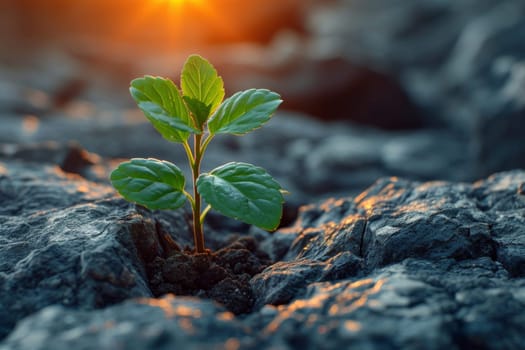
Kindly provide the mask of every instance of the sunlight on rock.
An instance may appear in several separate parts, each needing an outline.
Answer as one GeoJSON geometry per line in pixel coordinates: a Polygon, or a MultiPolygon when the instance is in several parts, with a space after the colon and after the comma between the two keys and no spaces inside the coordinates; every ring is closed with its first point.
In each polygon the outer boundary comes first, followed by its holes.
{"type": "MultiPolygon", "coordinates": [[[[332,305],[329,310],[329,315],[344,315],[349,314],[362,307],[369,306],[370,301],[369,298],[374,295],[380,292],[386,281],[385,279],[380,279],[376,281],[372,279],[365,279],[355,282],[354,282],[345,287],[337,297],[337,303],[332,305]]],[[[334,286],[327,288],[326,292],[333,289],[334,286]]]]}
{"type": "Polygon", "coordinates": [[[49,108],[50,104],[50,98],[48,94],[43,91],[35,89],[28,89],[25,94],[25,97],[30,104],[35,107],[43,109],[49,108]]]}
{"type": "Polygon", "coordinates": [[[164,313],[167,318],[182,317],[187,317],[198,318],[202,316],[201,310],[196,309],[183,305],[174,306],[172,302],[173,302],[176,296],[169,295],[161,299],[147,298],[141,298],[136,300],[141,304],[147,305],[153,307],[161,309],[164,313]]]}
{"type": "Polygon", "coordinates": [[[353,225],[356,221],[361,220],[363,220],[363,216],[358,214],[352,214],[345,217],[341,220],[341,224],[344,226],[348,226],[353,225]]]}
{"type": "Polygon", "coordinates": [[[80,119],[89,118],[96,114],[96,109],[95,105],[86,101],[75,101],[67,105],[65,112],[68,116],[74,119],[80,119]]]}
{"type": "Polygon", "coordinates": [[[430,201],[426,200],[419,200],[413,201],[407,204],[398,206],[392,215],[412,214],[416,212],[425,213],[436,212],[447,203],[447,198],[440,198],[442,199],[430,201]]]}
{"type": "Polygon", "coordinates": [[[320,207],[323,211],[328,212],[334,208],[337,207],[342,207],[346,201],[343,199],[330,198],[326,200],[320,205],[320,207]]]}
{"type": "Polygon", "coordinates": [[[426,182],[418,186],[417,187],[418,191],[429,191],[434,189],[439,188],[447,184],[443,181],[429,181],[431,182],[426,182]]]}
{"type": "Polygon", "coordinates": [[[373,309],[376,302],[376,295],[381,295],[387,279],[382,278],[379,279],[365,279],[356,281],[351,283],[343,282],[333,284],[319,283],[313,287],[311,297],[297,300],[288,305],[283,305],[278,307],[279,312],[269,325],[265,328],[265,333],[276,333],[279,329],[292,320],[315,328],[319,334],[324,334],[332,330],[342,326],[342,332],[347,333],[355,333],[361,331],[362,326],[358,321],[345,319],[361,308],[373,309]],[[319,325],[321,318],[319,313],[326,314],[335,319],[333,322],[319,325]],[[343,323],[338,322],[343,317],[343,323]]]}
{"type": "Polygon", "coordinates": [[[76,187],[77,191],[77,192],[84,193],[88,193],[90,191],[89,187],[85,184],[80,184],[76,187]]]}
{"type": "Polygon", "coordinates": [[[284,322],[295,314],[299,311],[305,309],[320,309],[329,298],[329,294],[320,294],[312,298],[297,300],[288,305],[278,307],[279,313],[277,317],[266,327],[266,332],[272,333],[277,331],[283,322],[284,322]]]}
{"type": "Polygon", "coordinates": [[[239,340],[235,338],[229,338],[224,345],[225,350],[239,350],[241,345],[239,340]]]}
{"type": "Polygon", "coordinates": [[[40,124],[39,118],[33,115],[25,115],[22,121],[22,126],[23,132],[27,135],[32,135],[38,131],[40,124]]]}
{"type": "Polygon", "coordinates": [[[201,317],[202,314],[200,310],[193,309],[189,307],[180,305],[182,306],[180,306],[176,307],[175,311],[178,316],[189,317],[194,317],[196,318],[201,317]]]}
{"type": "Polygon", "coordinates": [[[364,208],[366,215],[370,216],[374,211],[374,209],[380,207],[380,203],[393,200],[393,199],[401,197],[405,193],[405,189],[401,188],[396,188],[396,184],[397,178],[390,178],[391,183],[390,183],[383,188],[381,190],[378,194],[372,194],[368,191],[364,192],[355,198],[354,202],[358,205],[359,208],[364,208]]]}
{"type": "Polygon", "coordinates": [[[350,320],[348,320],[343,323],[343,325],[344,329],[350,332],[357,332],[361,330],[362,329],[362,325],[358,322],[350,320]]]}
{"type": "Polygon", "coordinates": [[[195,333],[195,329],[192,324],[191,320],[187,318],[181,318],[183,319],[179,319],[178,322],[179,326],[186,332],[189,334],[193,334],[195,333]]]}
{"type": "Polygon", "coordinates": [[[7,168],[4,164],[0,163],[0,176],[7,176],[9,173],[7,168]]]}
{"type": "Polygon", "coordinates": [[[47,168],[46,171],[47,175],[57,178],[66,192],[73,194],[78,193],[82,194],[85,199],[99,199],[114,193],[113,189],[111,187],[87,181],[81,176],[76,174],[64,172],[60,167],[56,166],[47,168]]]}
{"type": "Polygon", "coordinates": [[[109,176],[109,172],[107,168],[103,166],[99,165],[95,165],[90,168],[91,172],[97,177],[102,179],[103,178],[108,178],[109,176]]]}
{"type": "Polygon", "coordinates": [[[217,317],[219,320],[226,321],[230,321],[234,319],[235,317],[235,315],[231,312],[223,312],[219,314],[218,313],[217,317]]]}
{"type": "Polygon", "coordinates": [[[492,188],[493,191],[506,191],[510,188],[515,187],[513,179],[511,177],[507,177],[507,178],[502,179],[495,184],[492,188]]]}

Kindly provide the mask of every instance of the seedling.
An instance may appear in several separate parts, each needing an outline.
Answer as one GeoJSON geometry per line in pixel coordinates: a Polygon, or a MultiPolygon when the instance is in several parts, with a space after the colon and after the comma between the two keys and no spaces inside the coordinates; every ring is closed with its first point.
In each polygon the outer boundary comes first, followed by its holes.
{"type": "Polygon", "coordinates": [[[181,90],[169,79],[150,76],[136,79],[131,82],[130,92],[139,107],[158,132],[168,141],[183,144],[192,173],[193,196],[185,190],[186,181],[183,172],[175,165],[164,160],[136,158],[120,164],[111,174],[110,178],[113,185],[124,198],[153,210],[181,208],[188,199],[192,209],[194,242],[196,253],[205,252],[203,225],[206,215],[212,208],[224,215],[267,230],[272,230],[278,227],[282,215],[283,191],[278,183],[263,169],[247,163],[233,162],[225,164],[207,173],[201,173],[200,169],[203,156],[212,139],[219,134],[242,135],[260,127],[270,119],[282,101],[277,93],[264,89],[250,89],[236,93],[223,101],[225,95],[223,81],[213,66],[205,59],[194,54],[188,58],[183,67],[180,84],[181,90]],[[203,201],[208,204],[202,212],[203,201]],[[190,134],[194,139],[190,145],[190,134]]]}

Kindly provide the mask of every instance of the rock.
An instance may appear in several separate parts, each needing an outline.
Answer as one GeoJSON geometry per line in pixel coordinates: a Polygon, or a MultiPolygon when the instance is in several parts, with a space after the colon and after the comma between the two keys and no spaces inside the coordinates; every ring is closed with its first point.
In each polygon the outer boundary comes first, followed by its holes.
{"type": "MultiPolygon", "coordinates": [[[[252,293],[256,306],[248,315],[236,316],[217,304],[203,298],[202,292],[192,298],[169,295],[153,299],[145,272],[147,264],[159,259],[177,259],[176,249],[167,255],[166,233],[181,246],[192,242],[183,212],[153,213],[117,199],[112,189],[41,163],[8,160],[0,166],[1,240],[0,289],[2,293],[2,340],[0,349],[112,349],[122,347],[133,349],[197,348],[289,349],[340,349],[351,343],[361,348],[382,349],[417,349],[520,348],[523,343],[525,306],[524,213],[525,171],[501,173],[475,183],[413,182],[396,178],[384,178],[357,197],[334,199],[303,207],[295,224],[270,236],[253,230],[255,238],[237,241],[238,250],[218,250],[217,255],[252,286],[250,292],[225,277],[207,296],[242,304],[243,293],[252,293]],[[252,264],[257,247],[267,249],[271,256],[281,258],[261,272],[262,265],[252,264]]],[[[170,282],[177,283],[182,276],[168,269],[163,271],[170,282]]],[[[210,230],[212,246],[225,243],[212,238],[222,232],[210,230]]],[[[207,265],[196,257],[198,271],[205,271],[207,265]]]]}
{"type": "Polygon", "coordinates": [[[166,296],[160,299],[143,298],[131,301],[96,312],[67,309],[61,306],[51,306],[39,312],[32,318],[22,321],[17,329],[1,348],[7,349],[13,348],[28,349],[54,349],[59,350],[74,349],[113,349],[117,348],[134,349],[165,349],[175,346],[190,349],[239,347],[240,341],[236,338],[243,330],[242,324],[234,319],[233,315],[212,302],[199,300],[194,298],[166,296]],[[47,324],[48,328],[42,328],[42,324],[47,324]]]}
{"type": "MultiPolygon", "coordinates": [[[[83,52],[71,55],[39,54],[32,69],[0,68],[0,119],[0,349],[146,348],[339,349],[350,346],[366,349],[523,349],[525,329],[525,172],[502,172],[472,184],[466,183],[499,170],[522,167],[525,157],[522,124],[525,109],[523,43],[523,2],[515,0],[493,1],[323,1],[310,15],[311,38],[274,32],[285,16],[275,18],[273,30],[260,35],[261,42],[274,38],[270,46],[232,46],[210,56],[232,91],[250,87],[269,87],[283,94],[288,108],[333,120],[325,122],[283,110],[264,128],[246,137],[217,137],[205,158],[204,171],[231,160],[251,162],[268,169],[292,195],[288,195],[283,228],[270,234],[212,213],[207,219],[206,245],[217,252],[227,269],[196,257],[181,257],[180,251],[193,244],[186,212],[151,212],[118,199],[106,180],[118,157],[154,157],[170,160],[188,170],[182,151],[160,138],[124,94],[130,77],[144,73],[172,75],[179,57],[165,56],[167,64],[138,60],[124,50],[110,59],[83,52]],[[122,88],[122,95],[101,88],[101,75],[122,88]],[[169,295],[187,283],[194,298],[169,295]],[[246,245],[238,243],[247,232],[255,238],[246,245]],[[268,262],[261,249],[274,261],[262,271],[268,262]],[[195,260],[183,265],[177,259],[195,260]],[[220,249],[233,244],[237,249],[220,249]]],[[[288,4],[275,10],[290,15],[288,4]]]]}
{"type": "MultiPolygon", "coordinates": [[[[525,113],[525,104],[523,98],[525,90],[525,64],[522,53],[525,47],[521,38],[525,33],[523,29],[525,22],[521,16],[517,15],[525,10],[524,3],[507,1],[496,4],[488,11],[472,18],[467,21],[447,62],[439,71],[434,90],[426,100],[429,105],[435,106],[441,116],[448,116],[447,123],[469,135],[471,144],[469,149],[477,165],[476,173],[485,176],[496,171],[513,169],[524,165],[525,144],[518,130],[525,113]]],[[[426,91],[422,87],[422,81],[415,79],[416,83],[411,89],[414,95],[421,91],[426,91]]],[[[421,72],[418,79],[431,80],[432,72],[421,72]]]]}
{"type": "MultiPolygon", "coordinates": [[[[354,195],[371,185],[377,178],[389,175],[404,176],[418,180],[447,179],[465,181],[472,180],[473,161],[463,152],[468,141],[447,130],[435,131],[425,129],[392,133],[339,122],[324,123],[295,113],[280,112],[263,128],[243,137],[219,136],[214,139],[207,151],[203,164],[203,172],[230,161],[243,161],[263,167],[291,193],[287,198],[283,224],[293,223],[299,205],[317,201],[332,195],[354,195]]],[[[24,133],[19,118],[4,117],[6,129],[0,129],[0,139],[10,143],[0,147],[0,158],[11,159],[20,159],[58,164],[93,181],[106,182],[109,171],[115,168],[118,162],[109,158],[151,157],[168,160],[179,166],[190,177],[190,173],[182,146],[166,142],[142,116],[135,113],[104,118],[102,110],[94,119],[75,120],[65,117],[48,118],[40,120],[37,131],[30,136],[20,137],[24,133]],[[81,157],[71,157],[80,144],[87,152],[81,157]],[[94,153],[103,157],[90,166],[94,153]],[[114,135],[127,135],[126,142],[114,135]],[[145,140],[149,142],[136,142],[132,140],[145,140]]],[[[210,217],[210,224],[214,225],[215,219],[210,217]]],[[[239,228],[239,224],[234,224],[233,229],[239,228]]]]}
{"type": "Polygon", "coordinates": [[[317,206],[308,206],[301,209],[297,225],[288,229],[286,233],[298,235],[284,259],[289,260],[303,258],[324,261],[337,253],[348,251],[364,259],[365,269],[370,270],[410,258],[422,258],[434,259],[453,258],[459,260],[489,257],[500,262],[514,276],[524,263],[516,259],[525,242],[520,237],[520,228],[525,221],[520,214],[523,209],[523,203],[517,189],[525,182],[522,171],[497,174],[472,185],[461,183],[455,184],[440,182],[417,183],[395,178],[383,179],[354,199],[329,200],[317,206]],[[499,261],[498,256],[506,258],[499,261]]]}
{"type": "MultiPolygon", "coordinates": [[[[247,63],[227,61],[217,66],[224,76],[228,91],[241,91],[258,85],[279,92],[283,99],[282,109],[301,112],[325,120],[342,120],[389,130],[415,129],[424,126],[423,120],[405,92],[397,82],[386,75],[363,66],[359,66],[339,57],[323,58],[312,57],[303,52],[304,48],[300,47],[298,52],[272,64],[268,59],[247,63]]],[[[260,52],[264,56],[266,52],[260,52]]]]}
{"type": "Polygon", "coordinates": [[[512,277],[524,277],[525,262],[522,257],[525,241],[521,229],[525,223],[522,213],[525,205],[517,191],[525,181],[525,173],[517,171],[495,175],[484,181],[477,182],[472,185],[437,182],[417,183],[394,178],[382,180],[354,199],[331,199],[320,204],[303,207],[295,225],[268,239],[264,246],[271,248],[279,245],[278,241],[295,239],[279,264],[272,265],[252,280],[256,295],[256,306],[268,303],[280,305],[283,291],[289,294],[284,299],[291,300],[290,290],[299,296],[310,283],[327,278],[320,273],[325,265],[335,268],[333,260],[341,254],[347,254],[342,264],[345,268],[334,275],[344,278],[366,274],[379,268],[413,258],[431,260],[454,259],[458,261],[485,258],[497,261],[512,277]],[[279,277],[283,270],[287,278],[279,277]]]}
{"type": "Polygon", "coordinates": [[[403,262],[380,269],[366,278],[310,284],[303,296],[277,308],[261,333],[273,343],[284,343],[290,348],[323,349],[340,349],[351,344],[364,349],[441,349],[445,348],[458,349],[484,348],[488,349],[521,348],[523,340],[524,305],[520,296],[524,287],[523,280],[510,279],[501,265],[487,258],[464,261],[442,260],[436,261],[408,259],[403,262]],[[499,337],[494,337],[494,331],[498,332],[499,337]]]}
{"type": "Polygon", "coordinates": [[[112,349],[118,346],[131,349],[162,349],[179,346],[190,349],[212,348],[233,346],[245,349],[306,348],[340,349],[351,343],[361,348],[380,349],[418,349],[422,347],[430,349],[509,348],[521,348],[523,338],[523,295],[525,288],[522,280],[510,279],[501,265],[487,258],[459,262],[448,260],[432,261],[411,259],[380,269],[366,278],[311,284],[304,296],[277,308],[266,307],[241,321],[211,302],[181,297],[165,297],[161,299],[139,299],[101,310],[86,311],[72,310],[57,306],[51,306],[22,321],[16,329],[3,343],[3,349],[58,349],[83,348],[112,349]],[[494,337],[495,330],[501,337],[494,337]]]}
{"type": "Polygon", "coordinates": [[[407,70],[440,64],[452,47],[465,17],[474,16],[487,6],[469,0],[459,1],[419,1],[357,0],[352,2],[340,1],[328,2],[319,6],[316,11],[312,11],[308,20],[314,43],[318,50],[328,50],[339,53],[346,57],[350,57],[352,61],[392,73],[397,76],[407,70]],[[466,12],[470,5],[471,10],[474,6],[476,11],[466,12]]]}
{"type": "Polygon", "coordinates": [[[216,250],[210,264],[203,266],[197,261],[185,269],[198,268],[194,271],[185,271],[186,278],[198,276],[197,286],[186,286],[180,281],[182,265],[164,263],[181,254],[179,246],[194,245],[185,210],[155,214],[115,197],[115,191],[107,185],[91,182],[79,176],[86,168],[100,166],[100,157],[88,154],[74,145],[70,150],[60,151],[51,147],[46,154],[60,158],[67,153],[63,167],[72,170],[66,173],[57,166],[42,164],[42,155],[27,155],[28,162],[10,160],[0,163],[0,256],[0,290],[2,295],[0,313],[0,338],[4,337],[18,320],[51,304],[57,304],[86,310],[104,307],[135,297],[160,296],[169,292],[180,294],[194,294],[219,300],[236,313],[245,313],[251,310],[253,302],[249,281],[251,276],[261,271],[269,262],[268,257],[257,249],[257,243],[251,238],[239,238],[227,231],[231,227],[226,224],[220,234],[215,235],[207,224],[207,246],[216,250]],[[74,166],[68,165],[70,156],[75,158],[74,166]],[[222,277],[216,274],[221,271],[225,272],[222,277]]]}
{"type": "Polygon", "coordinates": [[[324,4],[311,13],[309,22],[312,34],[313,47],[348,58],[351,62],[372,67],[397,79],[414,104],[421,108],[421,115],[427,124],[443,126],[453,130],[470,143],[464,150],[473,161],[472,173],[480,178],[498,171],[524,167],[525,144],[518,128],[525,114],[524,91],[525,64],[523,59],[525,27],[525,19],[520,14],[525,11],[525,5],[522,1],[510,0],[495,2],[482,2],[469,0],[453,1],[387,1],[383,0],[363,1],[358,0],[350,2],[343,1],[324,4]]]}
{"type": "Polygon", "coordinates": [[[162,253],[158,240],[137,245],[133,241],[141,242],[138,236],[146,235],[153,238],[157,236],[155,220],[148,213],[140,214],[135,207],[114,196],[114,191],[106,185],[98,185],[75,175],[65,173],[56,167],[11,161],[0,163],[0,237],[1,243],[0,282],[1,297],[0,337],[5,336],[18,320],[51,304],[56,304],[83,309],[101,308],[134,297],[151,297],[141,258],[147,259],[148,248],[155,256],[162,253]]]}

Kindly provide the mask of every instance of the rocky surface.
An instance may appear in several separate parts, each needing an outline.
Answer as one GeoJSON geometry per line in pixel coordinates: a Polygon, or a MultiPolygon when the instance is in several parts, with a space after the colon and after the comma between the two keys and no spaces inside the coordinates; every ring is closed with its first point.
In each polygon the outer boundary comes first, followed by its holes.
{"type": "MultiPolygon", "coordinates": [[[[85,310],[104,307],[135,297],[159,296],[169,292],[181,295],[198,295],[219,300],[236,313],[245,313],[251,310],[254,301],[249,284],[250,277],[262,270],[270,261],[263,252],[258,252],[253,238],[236,240],[234,244],[204,256],[192,256],[180,249],[191,243],[188,212],[164,213],[154,216],[149,212],[116,197],[112,188],[88,181],[74,172],[66,172],[59,167],[18,161],[0,162],[0,243],[0,254],[2,258],[0,266],[1,309],[0,336],[4,337],[19,319],[53,303],[85,310]],[[176,230],[177,244],[171,237],[176,230]]],[[[232,232],[224,232],[206,243],[213,248],[233,241],[232,232]]]]}
{"type": "MultiPolygon", "coordinates": [[[[299,52],[293,52],[277,60],[270,57],[250,62],[244,62],[234,59],[230,62],[219,62],[219,70],[226,76],[226,87],[230,92],[248,89],[252,86],[264,86],[281,94],[283,99],[281,109],[301,112],[326,121],[337,120],[352,122],[388,130],[400,130],[417,129],[423,127],[426,123],[413,102],[399,83],[389,75],[374,70],[362,65],[358,65],[336,55],[329,57],[319,57],[309,54],[299,56],[299,52]]],[[[277,43],[274,50],[283,50],[280,46],[295,46],[292,38],[284,38],[283,43],[277,43]]],[[[294,49],[302,52],[301,46],[294,49]]],[[[264,57],[268,52],[259,53],[264,57]]]]}
{"type": "Polygon", "coordinates": [[[468,260],[484,257],[500,265],[510,277],[523,277],[525,265],[523,246],[523,198],[519,191],[524,179],[521,172],[498,174],[482,182],[453,184],[437,182],[415,183],[394,178],[381,180],[356,198],[330,200],[315,206],[303,207],[295,226],[281,230],[265,244],[270,254],[284,260],[273,265],[253,279],[254,288],[259,293],[261,304],[267,303],[278,304],[289,301],[284,295],[293,296],[289,291],[303,288],[314,281],[322,281],[329,276],[337,276],[341,278],[366,274],[384,266],[399,263],[407,259],[414,258],[434,261],[443,259],[468,260]],[[281,277],[297,265],[300,260],[304,265],[295,279],[281,277]],[[283,246],[279,241],[292,242],[288,251],[284,253],[273,248],[283,246]]]}
{"type": "MultiPolygon", "coordinates": [[[[188,245],[191,238],[183,213],[152,213],[119,200],[111,188],[36,162],[4,161],[1,165],[0,189],[2,206],[1,254],[2,334],[7,337],[0,343],[0,349],[48,349],[93,348],[166,349],[183,344],[185,348],[279,348],[336,349],[351,344],[361,348],[382,349],[407,348],[450,349],[519,349],[523,344],[525,297],[524,172],[518,171],[498,174],[474,183],[412,182],[396,178],[384,178],[359,196],[331,200],[302,208],[295,224],[270,235],[254,230],[251,242],[267,252],[275,262],[249,279],[255,305],[251,313],[237,316],[201,295],[197,298],[168,295],[155,299],[145,273],[147,261],[167,254],[166,234],[180,246],[188,245]]],[[[235,237],[208,228],[207,243],[215,250],[235,237]]]]}
{"type": "Polygon", "coordinates": [[[154,237],[156,233],[153,219],[146,214],[142,216],[128,204],[112,197],[111,189],[88,182],[77,176],[65,173],[57,167],[44,167],[35,164],[14,162],[4,163],[0,167],[0,239],[1,265],[0,276],[1,302],[0,333],[4,337],[19,319],[51,304],[58,304],[85,309],[100,307],[123,301],[130,297],[151,296],[144,274],[144,267],[138,263],[136,249],[133,243],[133,235],[144,234],[154,237]]]}
{"type": "MultiPolygon", "coordinates": [[[[501,170],[525,168],[525,144],[521,128],[525,116],[524,3],[518,0],[486,1],[383,0],[317,1],[286,0],[280,8],[261,0],[258,19],[275,18],[268,30],[255,33],[250,15],[242,20],[257,41],[198,50],[220,69],[229,93],[254,86],[272,88],[285,96],[286,105],[267,126],[246,137],[217,137],[205,158],[203,171],[231,160],[252,162],[269,170],[289,192],[282,228],[271,234],[212,213],[206,218],[206,246],[217,253],[205,261],[188,253],[192,244],[188,211],[152,212],[122,201],[108,184],[107,175],[122,157],[155,157],[175,162],[186,170],[182,150],[159,137],[126,95],[129,80],[144,73],[176,77],[187,52],[150,51],[101,40],[94,46],[68,32],[75,39],[59,49],[62,38],[20,48],[13,27],[31,37],[31,26],[20,27],[9,11],[13,2],[0,3],[0,35],[9,46],[0,56],[0,349],[215,349],[483,349],[525,349],[525,172],[517,170],[489,175],[501,170]]],[[[50,21],[37,10],[35,19],[50,21]]],[[[77,4],[56,0],[73,8],[77,4]]]]}
{"type": "MultiPolygon", "coordinates": [[[[264,128],[244,137],[224,136],[214,139],[203,161],[203,171],[208,170],[230,161],[245,161],[265,168],[291,193],[286,200],[285,224],[290,223],[296,215],[297,208],[302,204],[314,202],[331,195],[345,195],[356,194],[372,184],[375,179],[388,175],[404,176],[420,180],[444,179],[457,180],[472,180],[475,163],[464,150],[468,147],[468,140],[458,134],[443,130],[421,129],[423,130],[389,132],[355,125],[340,121],[324,122],[297,113],[279,112],[264,128]]],[[[108,158],[154,157],[171,161],[189,173],[184,151],[180,145],[172,144],[162,139],[143,117],[135,113],[117,118],[109,118],[102,110],[92,118],[73,119],[58,115],[52,118],[39,118],[36,127],[31,133],[27,133],[25,121],[18,116],[4,116],[5,128],[0,129],[0,138],[7,144],[0,144],[0,158],[32,160],[52,164],[67,164],[67,169],[83,175],[92,180],[106,182],[105,171],[118,163],[108,158]],[[101,161],[85,152],[81,146],[104,157],[101,161]],[[81,159],[79,164],[74,164],[73,159],[81,159]],[[135,140],[148,140],[141,143],[135,140]]]]}
{"type": "Polygon", "coordinates": [[[335,2],[321,6],[311,16],[309,21],[311,30],[314,34],[313,46],[337,53],[356,63],[361,63],[396,77],[415,103],[424,111],[420,114],[431,124],[441,124],[467,135],[469,146],[466,150],[475,161],[477,175],[484,176],[496,171],[525,166],[524,159],[525,147],[517,127],[525,115],[524,101],[525,89],[524,61],[525,43],[522,39],[525,26],[525,18],[519,14],[525,12],[525,2],[512,0],[485,2],[468,0],[452,1],[419,1],[357,0],[335,2]]]}

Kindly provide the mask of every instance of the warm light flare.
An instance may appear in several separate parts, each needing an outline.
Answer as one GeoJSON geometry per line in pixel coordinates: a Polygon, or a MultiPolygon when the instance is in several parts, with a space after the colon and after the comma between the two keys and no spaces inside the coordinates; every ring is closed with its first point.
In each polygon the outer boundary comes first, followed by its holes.
{"type": "Polygon", "coordinates": [[[195,47],[205,42],[210,35],[219,33],[224,36],[228,36],[238,31],[231,25],[231,21],[222,10],[218,3],[204,0],[150,0],[140,3],[143,5],[135,7],[133,15],[128,16],[126,24],[119,27],[120,37],[139,33],[148,39],[150,43],[158,43],[162,42],[162,46],[166,49],[195,47]],[[149,26],[152,22],[156,23],[154,27],[149,26]]]}
{"type": "Polygon", "coordinates": [[[177,9],[182,9],[180,8],[187,6],[185,5],[202,6],[205,4],[205,0],[152,0],[158,3],[160,5],[164,5],[168,7],[168,8],[177,9]]]}

